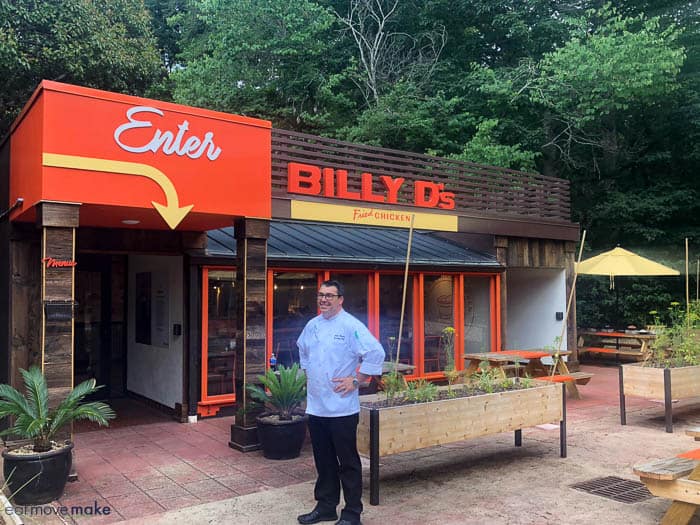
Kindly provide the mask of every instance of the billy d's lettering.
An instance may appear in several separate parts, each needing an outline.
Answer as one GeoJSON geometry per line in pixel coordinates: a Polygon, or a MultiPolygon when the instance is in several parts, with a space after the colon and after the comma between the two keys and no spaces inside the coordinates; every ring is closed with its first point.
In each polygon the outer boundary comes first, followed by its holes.
{"type": "MultiPolygon", "coordinates": [[[[347,171],[342,169],[322,168],[312,165],[292,162],[288,164],[288,192],[302,194],[337,198],[375,203],[397,204],[399,193],[407,179],[400,177],[395,178],[381,174],[378,179],[383,187],[377,194],[374,190],[374,175],[367,172],[360,173],[360,191],[351,191],[347,171]]],[[[414,198],[413,205],[430,208],[455,209],[454,193],[446,191],[444,184],[418,180],[414,182],[413,192],[414,198]]]]}
{"type": "Polygon", "coordinates": [[[149,151],[156,153],[160,150],[167,155],[175,154],[179,156],[186,156],[192,159],[198,159],[206,152],[207,158],[212,161],[217,159],[221,153],[221,149],[214,144],[214,132],[206,132],[203,139],[196,136],[185,137],[189,129],[189,122],[185,120],[177,126],[179,130],[175,133],[169,130],[164,131],[157,127],[151,138],[146,142],[131,138],[136,144],[130,141],[130,131],[142,128],[151,128],[155,125],[149,120],[137,120],[136,115],[142,113],[152,113],[163,117],[164,113],[156,108],[145,106],[135,106],[126,111],[128,122],[121,125],[114,131],[114,139],[121,148],[132,153],[144,153],[149,151]]]}

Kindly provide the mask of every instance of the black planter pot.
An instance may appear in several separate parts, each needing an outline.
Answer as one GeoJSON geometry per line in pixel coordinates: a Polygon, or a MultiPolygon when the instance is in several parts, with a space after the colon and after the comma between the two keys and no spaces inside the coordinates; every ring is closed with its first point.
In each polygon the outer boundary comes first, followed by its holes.
{"type": "Polygon", "coordinates": [[[258,438],[261,444],[264,457],[268,459],[275,459],[277,460],[298,458],[306,435],[308,416],[304,416],[292,421],[281,421],[270,422],[270,416],[261,416],[256,419],[258,430],[258,438]]]}
{"type": "Polygon", "coordinates": [[[73,442],[67,444],[63,448],[47,452],[18,455],[6,450],[2,452],[3,462],[3,474],[13,502],[18,505],[29,505],[44,504],[56,500],[62,496],[71,467],[73,442]]]}

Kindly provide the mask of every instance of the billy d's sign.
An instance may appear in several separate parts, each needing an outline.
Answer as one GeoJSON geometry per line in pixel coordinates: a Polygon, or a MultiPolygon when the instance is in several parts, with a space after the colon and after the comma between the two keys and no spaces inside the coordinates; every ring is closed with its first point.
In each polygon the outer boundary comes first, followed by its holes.
{"type": "Polygon", "coordinates": [[[363,172],[359,175],[359,179],[351,180],[347,170],[325,167],[293,162],[288,164],[288,182],[287,189],[289,193],[309,195],[374,203],[399,204],[399,194],[412,195],[412,206],[450,210],[455,209],[455,193],[445,190],[444,184],[424,180],[408,181],[402,177],[394,177],[363,172]],[[351,191],[350,187],[357,187],[359,181],[359,191],[351,191]]]}

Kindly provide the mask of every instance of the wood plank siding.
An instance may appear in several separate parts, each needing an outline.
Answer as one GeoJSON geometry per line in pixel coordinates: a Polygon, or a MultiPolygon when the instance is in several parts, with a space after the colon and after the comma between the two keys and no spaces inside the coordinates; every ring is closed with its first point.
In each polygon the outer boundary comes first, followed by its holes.
{"type": "MultiPolygon", "coordinates": [[[[404,178],[408,181],[429,180],[434,183],[445,185],[445,190],[455,192],[455,209],[451,211],[463,216],[491,217],[498,218],[507,217],[570,225],[570,209],[569,184],[567,180],[507,169],[480,165],[473,163],[351,143],[283,130],[272,129],[272,198],[288,199],[292,197],[287,191],[287,166],[290,161],[348,170],[348,191],[360,191],[360,174],[365,171],[373,174],[404,178]]],[[[412,206],[414,196],[411,191],[403,188],[413,188],[413,184],[403,185],[398,200],[398,206],[412,206]]],[[[384,190],[379,179],[375,177],[373,190],[377,192],[384,190]]]]}

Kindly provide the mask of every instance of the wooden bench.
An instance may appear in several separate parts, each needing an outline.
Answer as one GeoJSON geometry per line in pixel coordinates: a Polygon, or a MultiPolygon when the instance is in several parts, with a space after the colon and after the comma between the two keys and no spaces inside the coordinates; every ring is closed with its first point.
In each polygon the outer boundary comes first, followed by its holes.
{"type": "MultiPolygon", "coordinates": [[[[664,525],[687,525],[693,517],[700,504],[700,465],[698,461],[700,457],[700,449],[695,449],[671,458],[662,459],[636,466],[632,469],[653,495],[673,500],[671,505],[660,522],[664,525]]],[[[693,428],[686,431],[688,435],[693,436],[696,440],[700,440],[700,428],[693,428]]]]}
{"type": "Polygon", "coordinates": [[[693,427],[686,430],[686,435],[693,437],[695,441],[700,441],[700,427],[693,427]]]}
{"type": "Polygon", "coordinates": [[[564,375],[560,374],[560,375],[536,377],[535,379],[542,380],[557,382],[561,383],[571,381],[575,382],[576,384],[583,385],[588,384],[593,376],[593,373],[579,372],[571,372],[564,375]]]}
{"type": "Polygon", "coordinates": [[[626,355],[635,357],[644,358],[644,356],[641,351],[641,349],[625,348],[591,347],[580,347],[578,350],[580,355],[587,353],[594,353],[622,355],[626,355]]]}
{"type": "Polygon", "coordinates": [[[593,376],[593,374],[582,372],[570,372],[563,374],[539,376],[533,379],[566,384],[566,388],[572,398],[577,399],[581,399],[580,394],[575,384],[587,384],[593,376]]]}

